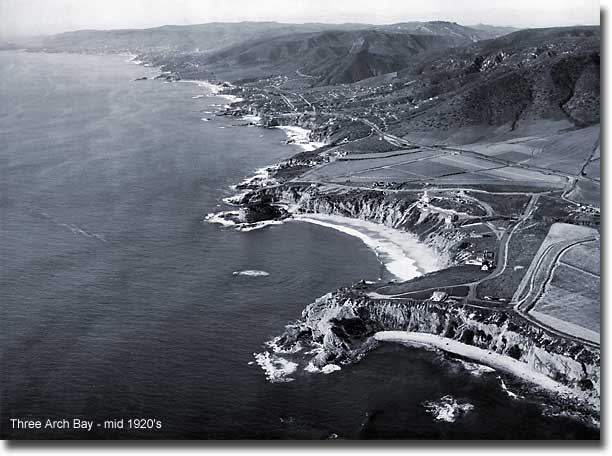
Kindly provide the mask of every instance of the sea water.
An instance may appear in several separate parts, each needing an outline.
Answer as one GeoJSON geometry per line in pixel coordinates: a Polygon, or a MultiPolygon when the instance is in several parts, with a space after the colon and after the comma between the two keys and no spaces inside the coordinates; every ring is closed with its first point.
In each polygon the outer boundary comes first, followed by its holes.
{"type": "Polygon", "coordinates": [[[125,57],[33,53],[0,51],[0,289],[2,317],[0,321],[0,408],[3,438],[564,438],[597,437],[599,432],[542,405],[547,398],[513,393],[530,388],[507,375],[487,369],[476,369],[434,351],[384,344],[357,364],[316,373],[283,362],[282,357],[266,361],[267,343],[317,297],[362,279],[375,280],[383,275],[375,253],[359,239],[327,227],[309,223],[287,223],[245,232],[205,222],[206,214],[228,209],[222,201],[234,192],[229,187],[249,176],[254,170],[299,152],[299,146],[286,145],[283,131],[239,126],[240,120],[213,115],[226,101],[198,84],[154,81],[157,70],[127,63],[125,57]],[[134,430],[100,428],[26,431],[11,429],[10,418],[102,421],[143,418],[160,421],[161,428],[134,430]],[[262,366],[276,362],[292,381],[272,382],[262,366]]]}

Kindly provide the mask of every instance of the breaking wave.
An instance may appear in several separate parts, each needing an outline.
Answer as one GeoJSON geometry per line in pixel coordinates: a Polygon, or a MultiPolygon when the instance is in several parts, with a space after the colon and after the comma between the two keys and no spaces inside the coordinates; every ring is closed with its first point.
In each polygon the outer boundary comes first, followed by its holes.
{"type": "Polygon", "coordinates": [[[498,376],[498,378],[500,381],[500,385],[503,391],[510,397],[514,399],[519,399],[522,397],[520,396],[509,389],[506,385],[502,378],[498,376]]]}
{"type": "Polygon", "coordinates": [[[268,220],[250,223],[241,223],[239,220],[239,211],[220,211],[222,212],[211,213],[207,214],[204,220],[209,223],[221,225],[225,227],[234,227],[235,231],[248,232],[264,228],[268,226],[283,224],[285,222],[278,220],[268,220]]]}
{"type": "Polygon", "coordinates": [[[482,364],[467,361],[459,359],[455,360],[460,363],[464,369],[468,371],[471,375],[479,377],[486,373],[491,373],[497,371],[493,368],[482,364]]]}
{"type": "Polygon", "coordinates": [[[234,271],[232,274],[235,276],[243,276],[260,277],[267,276],[271,275],[268,272],[260,270],[244,270],[240,271],[234,271]]]}
{"type": "Polygon", "coordinates": [[[255,362],[264,370],[267,380],[273,383],[278,383],[289,382],[295,379],[289,376],[297,370],[298,364],[281,357],[275,354],[272,354],[266,351],[262,353],[254,353],[255,362]]]}
{"type": "Polygon", "coordinates": [[[451,396],[447,395],[436,401],[426,401],[422,404],[428,413],[432,415],[436,421],[441,421],[450,423],[454,422],[458,419],[474,409],[473,405],[467,402],[461,403],[451,396]]]}

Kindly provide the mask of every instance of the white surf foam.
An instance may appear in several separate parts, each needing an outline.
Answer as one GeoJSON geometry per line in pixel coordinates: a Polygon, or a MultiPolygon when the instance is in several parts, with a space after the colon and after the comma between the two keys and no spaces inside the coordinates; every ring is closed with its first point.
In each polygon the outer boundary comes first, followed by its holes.
{"type": "Polygon", "coordinates": [[[249,114],[242,116],[242,120],[243,120],[255,125],[261,125],[261,117],[257,115],[249,114]]]}
{"type": "Polygon", "coordinates": [[[277,165],[269,165],[271,166],[262,167],[255,170],[251,176],[246,178],[237,185],[232,186],[233,189],[235,189],[239,186],[259,186],[257,187],[272,185],[277,183],[276,180],[271,177],[271,172],[277,170],[279,166],[277,165]]]}
{"type": "Polygon", "coordinates": [[[219,224],[223,226],[235,226],[238,224],[230,218],[238,217],[239,213],[238,211],[222,211],[224,212],[210,213],[206,215],[205,220],[210,223],[219,224]]]}
{"type": "Polygon", "coordinates": [[[466,370],[472,375],[477,376],[481,376],[486,373],[490,373],[495,372],[495,369],[489,366],[477,363],[465,361],[460,359],[456,359],[463,367],[466,370]]]}
{"type": "Polygon", "coordinates": [[[506,385],[502,378],[498,376],[497,378],[500,380],[500,385],[503,391],[510,397],[514,399],[519,399],[522,397],[517,394],[511,391],[506,385]]]}
{"type": "Polygon", "coordinates": [[[138,60],[138,55],[132,54],[127,54],[130,58],[124,62],[129,63],[130,63],[138,65],[143,65],[144,63],[144,61],[140,60],[138,60]]]}
{"type": "Polygon", "coordinates": [[[293,220],[316,224],[334,229],[358,238],[375,251],[380,261],[388,271],[402,281],[408,280],[426,273],[441,269],[447,264],[448,260],[443,258],[431,248],[423,244],[413,234],[372,222],[335,215],[310,214],[294,215],[293,220]]]}
{"type": "Polygon", "coordinates": [[[224,89],[223,85],[211,83],[210,81],[202,80],[181,80],[178,82],[192,83],[196,84],[200,87],[207,89],[209,93],[208,95],[199,95],[191,98],[200,98],[206,96],[216,96],[228,100],[231,104],[236,102],[243,101],[243,98],[238,97],[234,95],[221,93],[224,89]]]}
{"type": "Polygon", "coordinates": [[[277,355],[268,353],[267,351],[262,353],[253,353],[254,357],[257,364],[264,370],[266,378],[272,383],[289,382],[295,380],[289,376],[297,370],[298,364],[290,361],[277,355]]]}
{"type": "Polygon", "coordinates": [[[264,228],[268,226],[283,224],[285,222],[278,220],[267,220],[259,222],[249,223],[241,223],[238,221],[239,211],[220,211],[222,212],[211,213],[207,214],[204,219],[206,222],[221,225],[225,227],[234,227],[236,231],[248,232],[264,228]]]}
{"type": "Polygon", "coordinates": [[[322,373],[327,375],[337,371],[341,370],[341,367],[339,365],[330,363],[331,364],[327,364],[321,368],[316,367],[312,362],[309,362],[307,366],[303,369],[306,371],[312,373],[322,373]]]}
{"type": "Polygon", "coordinates": [[[198,85],[198,86],[206,89],[211,95],[215,95],[223,90],[223,86],[218,84],[214,84],[209,81],[203,80],[197,80],[183,79],[178,82],[186,83],[190,83],[198,85]]]}
{"type": "Polygon", "coordinates": [[[228,94],[216,94],[217,97],[223,98],[231,102],[230,103],[230,104],[238,102],[244,101],[244,99],[240,97],[234,95],[228,94]]]}
{"type": "Polygon", "coordinates": [[[303,348],[299,342],[292,345],[288,348],[283,347],[280,343],[282,336],[276,336],[276,337],[266,342],[265,345],[271,349],[274,353],[279,354],[294,354],[300,352],[303,348]]]}
{"type": "MultiPolygon", "coordinates": [[[[222,199],[223,202],[229,205],[235,206],[239,206],[242,199],[250,192],[248,191],[244,191],[222,199]]],[[[231,187],[235,189],[235,185],[231,187]]]]}
{"type": "Polygon", "coordinates": [[[279,126],[275,128],[283,130],[287,136],[287,143],[298,145],[306,151],[310,151],[315,150],[327,144],[323,142],[310,141],[309,137],[311,130],[296,126],[279,126]]]}
{"type": "Polygon", "coordinates": [[[240,271],[234,271],[233,274],[235,276],[243,276],[260,277],[267,276],[271,275],[268,272],[260,270],[244,270],[240,271]]]}
{"type": "Polygon", "coordinates": [[[438,401],[427,401],[423,403],[423,405],[428,413],[432,415],[436,421],[442,421],[451,423],[456,421],[456,419],[464,415],[475,408],[471,403],[459,403],[456,399],[449,395],[443,397],[438,401]]]}
{"type": "Polygon", "coordinates": [[[237,225],[236,228],[237,231],[246,232],[257,230],[264,228],[268,226],[279,225],[283,224],[283,221],[275,220],[267,220],[259,222],[251,223],[246,223],[237,225]]]}

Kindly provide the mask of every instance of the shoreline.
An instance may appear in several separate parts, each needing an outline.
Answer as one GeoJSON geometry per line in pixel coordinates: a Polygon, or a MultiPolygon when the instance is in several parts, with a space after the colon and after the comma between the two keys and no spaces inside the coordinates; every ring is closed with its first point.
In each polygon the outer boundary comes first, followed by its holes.
{"type": "MultiPolygon", "coordinates": [[[[381,331],[374,334],[374,338],[378,341],[400,343],[399,344],[431,347],[472,360],[484,365],[507,372],[519,378],[556,394],[585,401],[585,397],[580,396],[577,391],[562,384],[543,374],[533,371],[527,364],[514,359],[508,356],[499,354],[492,351],[483,349],[434,334],[418,332],[402,331],[381,331]]],[[[600,405],[587,401],[594,407],[600,405]]]]}
{"type": "MultiPolygon", "coordinates": [[[[288,208],[291,216],[284,220],[272,220],[253,223],[236,223],[227,217],[236,217],[236,211],[224,211],[208,214],[205,220],[211,223],[216,223],[225,227],[234,226],[237,231],[247,232],[263,228],[267,226],[283,224],[287,220],[314,224],[335,230],[359,239],[373,252],[386,272],[400,282],[407,281],[428,273],[442,269],[448,265],[448,260],[439,258],[439,253],[420,241],[412,233],[383,225],[355,218],[315,213],[299,214],[288,208]]],[[[270,174],[279,168],[279,162],[253,170],[253,175],[230,187],[237,192],[241,186],[246,188],[231,196],[223,198],[223,202],[232,206],[240,206],[240,200],[250,192],[277,182],[270,174]]],[[[328,144],[325,142],[312,141],[309,137],[311,130],[296,125],[272,127],[283,131],[287,137],[286,144],[298,146],[305,151],[313,151],[328,144]]],[[[224,96],[217,94],[223,90],[223,86],[206,81],[188,81],[210,89],[214,96],[224,96]]],[[[240,117],[251,125],[262,127],[260,115],[248,114],[240,117]]],[[[242,101],[238,96],[231,103],[242,101]]],[[[382,280],[383,276],[376,279],[382,280]]]]}
{"type": "Polygon", "coordinates": [[[311,141],[309,135],[313,131],[299,126],[278,126],[273,128],[282,130],[287,136],[286,144],[293,144],[297,146],[302,147],[304,151],[314,151],[328,144],[324,142],[311,141]]]}
{"type": "MultiPolygon", "coordinates": [[[[315,224],[339,231],[359,239],[376,254],[378,260],[387,272],[402,282],[411,280],[426,273],[444,269],[449,266],[449,259],[440,258],[440,252],[420,241],[410,232],[380,224],[355,218],[316,213],[298,213],[298,205],[285,206],[291,216],[283,220],[269,220],[235,227],[242,232],[265,227],[271,224],[283,224],[284,220],[315,224]],[[424,258],[422,251],[429,252],[429,258],[424,258]]],[[[581,391],[569,387],[540,372],[528,363],[519,361],[505,354],[500,354],[433,334],[398,331],[379,331],[374,336],[374,340],[433,347],[509,373],[518,378],[536,385],[546,391],[578,401],[599,413],[600,403],[581,391]]],[[[257,170],[256,178],[247,178],[246,192],[240,198],[237,194],[231,204],[241,206],[242,198],[250,192],[255,192],[272,184],[282,184],[272,177],[281,162],[257,170]]],[[[306,142],[311,131],[297,126],[275,127],[284,130],[288,137],[287,145],[292,143],[302,146],[305,151],[317,150],[322,145],[312,141],[306,142]]],[[[248,114],[242,118],[261,127],[261,118],[256,115],[248,114]]],[[[268,376],[269,372],[259,361],[256,353],[256,359],[268,376]]],[[[291,366],[292,371],[298,366],[291,366]]],[[[278,201],[273,205],[280,206],[278,201]]]]}
{"type": "Polygon", "coordinates": [[[290,220],[314,224],[336,230],[359,239],[375,253],[382,266],[392,275],[400,281],[407,281],[428,273],[444,268],[445,266],[433,249],[420,241],[415,236],[408,232],[380,224],[359,219],[335,215],[312,213],[305,213],[301,214],[294,214],[290,220]]]}

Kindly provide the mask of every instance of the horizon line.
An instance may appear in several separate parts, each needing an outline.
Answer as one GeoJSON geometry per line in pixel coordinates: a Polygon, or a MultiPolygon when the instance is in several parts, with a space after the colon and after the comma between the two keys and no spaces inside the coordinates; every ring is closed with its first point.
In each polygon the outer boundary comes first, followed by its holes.
{"type": "Polygon", "coordinates": [[[189,24],[184,24],[170,23],[148,27],[95,28],[80,28],[50,33],[44,33],[33,35],[24,34],[22,35],[9,35],[3,36],[0,33],[0,39],[4,40],[46,37],[79,32],[102,32],[125,31],[151,30],[166,27],[190,27],[215,24],[263,24],[268,23],[272,24],[293,25],[323,24],[328,25],[362,25],[365,27],[377,27],[408,23],[420,23],[443,22],[456,24],[468,28],[476,26],[486,26],[504,28],[513,28],[518,30],[539,29],[570,27],[601,27],[600,23],[594,24],[581,24],[534,26],[500,25],[480,22],[473,24],[466,25],[456,21],[443,19],[434,19],[430,20],[409,20],[405,21],[384,23],[348,22],[311,21],[303,22],[288,22],[268,20],[215,21],[189,24]]]}

